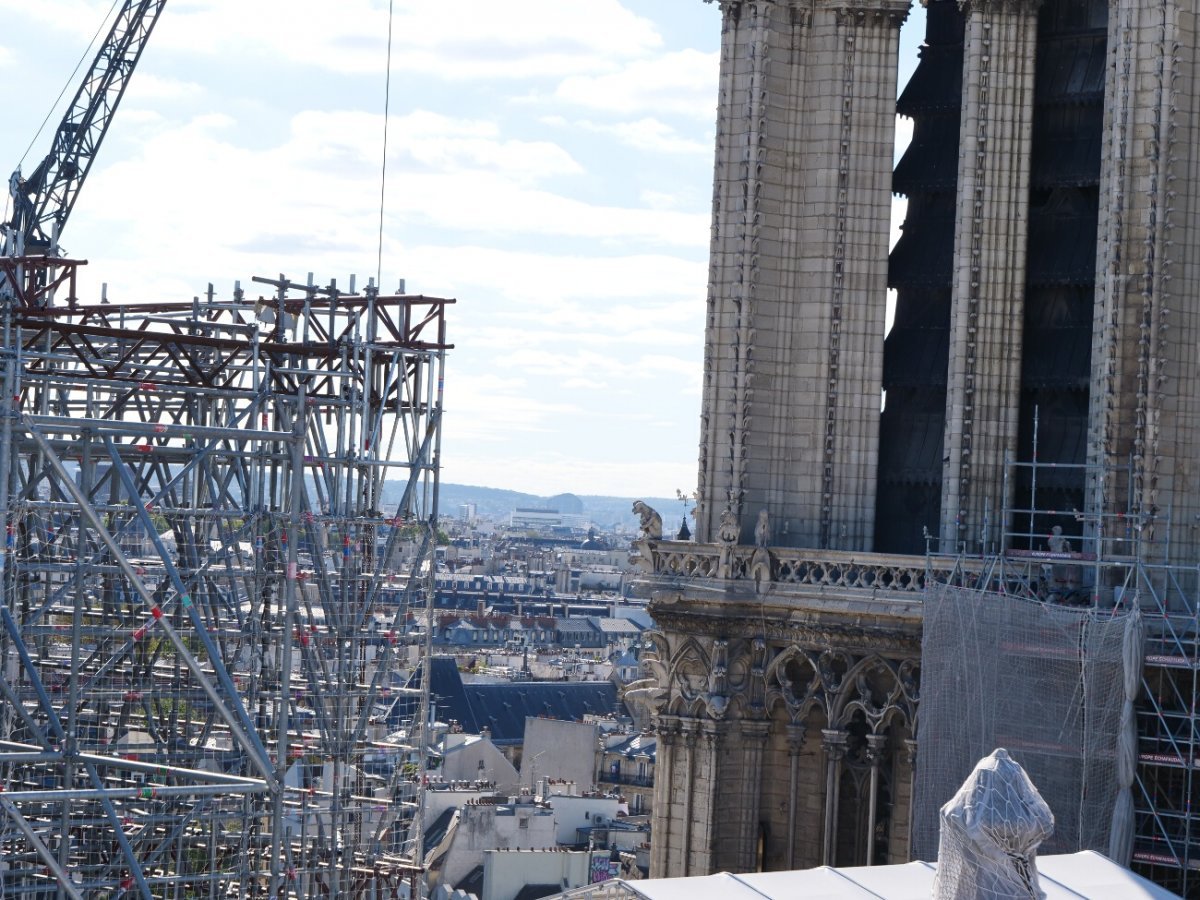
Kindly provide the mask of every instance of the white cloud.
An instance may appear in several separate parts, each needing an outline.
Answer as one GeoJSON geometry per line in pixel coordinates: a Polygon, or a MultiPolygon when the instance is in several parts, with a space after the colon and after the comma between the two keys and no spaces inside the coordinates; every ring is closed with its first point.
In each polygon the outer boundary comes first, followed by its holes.
{"type": "Polygon", "coordinates": [[[445,399],[447,415],[457,423],[453,431],[459,439],[473,442],[506,443],[515,432],[530,434],[552,431],[554,418],[578,414],[581,410],[574,404],[548,401],[538,396],[523,378],[503,377],[490,373],[469,377],[451,370],[447,376],[445,399]]]}
{"type": "Polygon", "coordinates": [[[683,198],[677,194],[648,189],[640,192],[639,198],[644,205],[652,209],[665,210],[677,209],[680,205],[683,198]]]}
{"type": "Polygon", "coordinates": [[[567,390],[584,390],[607,391],[609,388],[609,384],[603,381],[599,381],[589,377],[574,377],[564,380],[562,383],[563,388],[567,390]]]}
{"type": "MultiPolygon", "coordinates": [[[[426,0],[399,0],[393,27],[393,67],[403,70],[437,73],[449,80],[481,78],[540,78],[610,69],[614,58],[643,55],[660,47],[663,40],[651,22],[629,11],[617,0],[523,0],[518,8],[491,0],[458,0],[454,3],[431,3],[426,0]]],[[[358,35],[385,35],[386,21],[382,3],[378,3],[377,27],[358,35]]],[[[322,9],[334,12],[325,0],[309,0],[322,9]]],[[[345,16],[340,2],[333,17],[340,20],[345,16]]],[[[292,0],[275,0],[289,7],[292,0]]]]}
{"type": "MultiPolygon", "coordinates": [[[[688,81],[688,54],[668,53],[656,26],[612,0],[524,0],[516,5],[474,0],[451,4],[398,0],[383,263],[385,289],[403,275],[413,291],[460,298],[448,314],[452,350],[447,370],[443,472],[447,480],[582,492],[662,494],[693,480],[709,241],[708,182],[716,56],[707,55],[712,90],[688,81]],[[606,105],[587,93],[608,86],[622,93],[606,105]],[[540,106],[514,106],[513,95],[537,93],[540,106]],[[453,82],[469,78],[498,83],[467,91],[453,82]],[[625,84],[633,76],[653,79],[639,88],[625,84]]],[[[94,300],[104,280],[113,302],[190,298],[213,279],[218,296],[228,297],[235,277],[256,297],[250,275],[283,273],[301,281],[310,270],[319,281],[373,274],[379,226],[379,174],[383,121],[370,92],[381,92],[387,0],[171,0],[73,216],[67,246],[93,262],[81,273],[80,296],[94,300]]],[[[0,1],[0,21],[16,20],[28,35],[49,35],[61,53],[37,58],[48,72],[68,72],[111,0],[0,1]]],[[[61,74],[40,80],[56,93],[61,74]]]]}
{"type": "Polygon", "coordinates": [[[204,87],[196,82],[166,77],[147,71],[138,71],[136,77],[130,78],[123,102],[122,119],[126,116],[125,109],[134,104],[168,100],[173,101],[196,98],[204,93],[204,87]]]}
{"type": "MultiPolygon", "coordinates": [[[[420,175],[439,174],[457,176],[467,172],[500,174],[521,186],[547,178],[582,174],[584,170],[562,146],[546,141],[527,141],[504,137],[495,121],[455,118],[417,109],[409,114],[389,118],[389,166],[396,171],[420,175]]],[[[272,152],[314,171],[338,170],[377,180],[383,133],[383,116],[369,113],[338,111],[305,111],[292,118],[289,141],[272,152]]]]}
{"type": "Polygon", "coordinates": [[[3,68],[11,66],[15,64],[15,55],[12,50],[0,44],[0,68],[3,68]]]}
{"type": "Polygon", "coordinates": [[[680,302],[703,309],[707,275],[706,262],[662,254],[598,255],[556,254],[478,246],[416,244],[405,248],[414,265],[413,278],[427,285],[441,273],[451,273],[457,289],[464,292],[476,287],[488,287],[508,299],[536,310],[543,323],[556,312],[587,328],[599,323],[627,323],[631,328],[675,323],[683,313],[680,302]],[[648,296],[658,298],[657,305],[647,305],[642,299],[648,296]]]}
{"type": "Polygon", "coordinates": [[[122,107],[119,123],[121,130],[130,129],[151,128],[166,125],[168,121],[162,113],[154,110],[131,107],[122,107]]]}
{"type": "MultiPolygon", "coordinates": [[[[379,201],[377,142],[383,120],[367,114],[307,112],[295,117],[285,142],[262,150],[237,145],[233,119],[217,114],[196,117],[185,127],[150,135],[140,147],[140,154],[97,170],[90,179],[85,202],[89,215],[121,223],[133,233],[121,246],[139,255],[155,248],[205,246],[208,265],[238,272],[242,267],[231,255],[246,250],[259,257],[271,242],[293,245],[295,255],[375,246],[379,201]],[[130,201],[136,199],[138,214],[132,216],[130,201]]],[[[622,244],[637,242],[701,248],[707,243],[708,215],[589,204],[533,185],[539,178],[580,172],[577,162],[554,144],[503,139],[491,125],[414,113],[396,127],[396,158],[388,173],[388,234],[411,240],[429,227],[505,237],[516,235],[575,236],[622,244]]]]}
{"type": "MultiPolygon", "coordinates": [[[[396,137],[392,145],[398,155],[407,154],[414,160],[443,172],[456,172],[473,167],[502,171],[526,181],[556,176],[581,174],[585,171],[562,147],[549,142],[502,139],[498,125],[492,122],[456,120],[432,113],[418,111],[396,120],[389,130],[396,137]]],[[[363,115],[362,119],[377,120],[363,115]]]]}
{"type": "Polygon", "coordinates": [[[704,121],[715,121],[716,97],[719,54],[687,49],[629,62],[620,71],[597,75],[578,75],[565,78],[556,89],[555,98],[564,102],[625,115],[648,112],[677,114],[704,121]]]}
{"type": "Polygon", "coordinates": [[[112,4],[101,0],[57,0],[53,3],[26,3],[21,0],[0,0],[0,10],[10,15],[20,15],[41,23],[90,39],[97,29],[112,4]]]}
{"type": "Polygon", "coordinates": [[[668,124],[654,118],[646,117],[639,120],[606,124],[584,120],[576,123],[575,127],[591,132],[612,135],[622,143],[640,151],[654,153],[711,155],[713,151],[712,141],[704,142],[681,134],[668,124]]]}
{"type": "MultiPolygon", "coordinates": [[[[661,48],[662,38],[652,22],[626,9],[618,0],[522,0],[518,8],[491,0],[457,0],[453,3],[397,0],[394,11],[392,65],[395,70],[420,72],[449,80],[542,78],[611,70],[614,59],[639,56],[661,48]]],[[[340,72],[382,72],[386,62],[388,7],[386,0],[199,0],[174,0],[163,12],[151,42],[155,48],[214,56],[231,54],[254,60],[256,67],[269,57],[340,72]]],[[[40,22],[89,40],[111,5],[109,0],[56,0],[52,3],[0,0],[0,11],[31,17],[40,22]]]]}

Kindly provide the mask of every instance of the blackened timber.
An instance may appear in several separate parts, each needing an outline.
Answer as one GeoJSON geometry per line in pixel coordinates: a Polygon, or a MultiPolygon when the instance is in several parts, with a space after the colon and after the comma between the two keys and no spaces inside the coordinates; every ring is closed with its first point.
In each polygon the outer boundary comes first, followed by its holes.
{"type": "Polygon", "coordinates": [[[889,258],[889,285],[898,292],[893,326],[885,340],[883,386],[887,399],[881,418],[874,549],[885,552],[920,553],[927,551],[925,535],[937,533],[941,507],[944,435],[955,230],[955,204],[962,91],[964,23],[957,3],[933,2],[927,6],[926,37],[917,68],[898,102],[898,113],[914,118],[914,139],[894,172],[893,189],[908,196],[908,207],[902,233],[889,258]]]}

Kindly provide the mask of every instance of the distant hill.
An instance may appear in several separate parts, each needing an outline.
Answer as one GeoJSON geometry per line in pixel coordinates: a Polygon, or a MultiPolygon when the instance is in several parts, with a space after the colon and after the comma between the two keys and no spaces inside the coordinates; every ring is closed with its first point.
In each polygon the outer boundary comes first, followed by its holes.
{"type": "MultiPolygon", "coordinates": [[[[446,483],[440,484],[440,511],[442,515],[455,516],[462,504],[474,503],[480,516],[497,520],[504,519],[517,507],[553,509],[565,513],[586,515],[602,530],[615,530],[619,525],[630,531],[637,529],[638,520],[630,508],[634,500],[641,499],[659,512],[663,519],[665,535],[675,536],[686,512],[683,503],[675,498],[623,497],[562,493],[550,496],[540,496],[506,489],[446,483]]],[[[383,487],[383,510],[391,515],[400,501],[405,487],[404,482],[390,482],[383,487]]],[[[66,470],[74,476],[78,469],[77,462],[65,462],[66,470]]],[[[315,493],[315,478],[306,474],[305,478],[310,491],[315,493]]],[[[691,502],[687,508],[689,529],[695,525],[690,513],[691,502]]],[[[235,485],[230,491],[235,498],[241,496],[235,485]]]]}
{"type": "MultiPolygon", "coordinates": [[[[459,505],[474,503],[480,515],[491,519],[501,519],[518,507],[544,508],[573,513],[578,509],[602,529],[610,530],[622,525],[628,530],[635,529],[638,521],[631,508],[634,499],[642,499],[661,514],[664,522],[664,532],[672,535],[677,531],[685,513],[683,503],[675,498],[644,498],[564,494],[541,496],[499,488],[441,483],[439,506],[441,514],[452,516],[457,514],[459,505]]],[[[390,504],[398,502],[403,491],[403,484],[387,486],[384,491],[384,502],[390,504]]]]}

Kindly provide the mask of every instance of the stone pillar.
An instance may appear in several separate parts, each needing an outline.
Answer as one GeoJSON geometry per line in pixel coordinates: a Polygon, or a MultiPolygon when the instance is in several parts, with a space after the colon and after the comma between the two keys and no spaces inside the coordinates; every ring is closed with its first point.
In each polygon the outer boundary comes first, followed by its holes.
{"type": "Polygon", "coordinates": [[[673,758],[678,744],[678,724],[674,717],[660,716],[656,722],[657,744],[652,818],[650,875],[654,878],[666,877],[671,859],[670,853],[673,791],[672,781],[674,774],[673,758]]]}
{"type": "Polygon", "coordinates": [[[770,511],[776,545],[868,550],[872,539],[886,281],[899,24],[907,14],[908,0],[814,3],[791,0],[724,0],[722,50],[697,507],[697,540],[711,543],[719,531],[721,512],[729,505],[742,525],[741,542],[750,544],[758,511],[770,511]]]}
{"type": "Polygon", "coordinates": [[[903,741],[905,766],[897,766],[896,789],[893,805],[893,836],[889,848],[889,864],[902,864],[910,861],[913,851],[913,822],[915,807],[914,798],[915,794],[918,741],[909,737],[903,741]],[[903,835],[898,831],[901,826],[905,829],[903,835]]]}
{"type": "Polygon", "coordinates": [[[836,851],[838,824],[838,807],[841,767],[841,762],[846,753],[847,733],[837,729],[824,729],[822,733],[822,744],[826,761],[825,810],[824,820],[822,865],[836,866],[836,851]]]}
{"type": "Polygon", "coordinates": [[[741,722],[742,751],[741,780],[740,794],[742,801],[739,841],[736,856],[736,871],[751,872],[757,870],[757,849],[759,828],[763,755],[770,724],[764,720],[751,720],[741,722]]]}
{"type": "Polygon", "coordinates": [[[726,723],[710,720],[699,721],[699,735],[697,743],[697,760],[692,787],[694,795],[692,816],[695,820],[692,829],[688,870],[687,874],[702,875],[713,874],[716,851],[716,799],[721,785],[719,755],[726,727],[726,723]]]}
{"type": "MultiPolygon", "coordinates": [[[[1195,347],[1200,343],[1200,257],[1193,234],[1200,225],[1200,89],[1195,5],[1172,0],[1151,4],[1128,0],[1111,0],[1109,7],[1108,60],[1100,188],[1101,199],[1090,397],[1088,463],[1111,468],[1103,477],[1093,469],[1087,488],[1088,511],[1172,517],[1171,553],[1175,560],[1194,560],[1200,551],[1200,467],[1195,464],[1195,446],[1200,440],[1200,361],[1195,347]],[[1121,470],[1132,459],[1132,485],[1121,470]]],[[[1163,522],[1150,522],[1141,539],[1167,540],[1163,522]]],[[[1134,549],[1127,541],[1105,544],[1105,552],[1128,553],[1134,549]]],[[[1110,524],[1106,536],[1125,538],[1122,528],[1110,524]]]]}
{"type": "Polygon", "coordinates": [[[958,0],[966,18],[963,89],[954,255],[941,534],[944,552],[990,550],[999,533],[999,520],[1004,501],[1004,455],[1016,457],[1026,266],[1027,224],[1038,0],[958,0]]]}
{"type": "Polygon", "coordinates": [[[875,837],[878,809],[878,788],[880,768],[886,747],[887,739],[885,735],[871,734],[866,736],[870,766],[868,822],[867,844],[865,865],[872,866],[875,854],[875,837]]]}
{"type": "Polygon", "coordinates": [[[667,877],[678,877],[693,874],[691,862],[695,829],[693,819],[695,803],[695,753],[699,727],[698,720],[680,718],[680,730],[683,754],[682,776],[680,786],[683,796],[683,807],[681,835],[677,851],[672,853],[672,857],[678,856],[678,861],[673,864],[667,877]]]}
{"type": "Polygon", "coordinates": [[[787,829],[787,869],[795,869],[795,851],[796,835],[800,754],[806,737],[806,726],[802,724],[790,724],[787,729],[789,766],[788,820],[787,829]]]}

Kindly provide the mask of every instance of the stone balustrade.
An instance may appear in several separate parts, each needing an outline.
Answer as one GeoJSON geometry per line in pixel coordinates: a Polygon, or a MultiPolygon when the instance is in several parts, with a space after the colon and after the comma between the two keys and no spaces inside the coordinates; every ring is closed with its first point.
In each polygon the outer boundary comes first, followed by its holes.
{"type": "Polygon", "coordinates": [[[861,552],[774,547],[765,549],[747,545],[727,546],[676,541],[654,541],[641,546],[644,570],[658,578],[700,579],[705,578],[738,581],[769,581],[781,586],[791,585],[910,594],[921,593],[928,582],[951,582],[972,581],[979,575],[979,566],[973,560],[935,556],[929,557],[861,552]]]}

